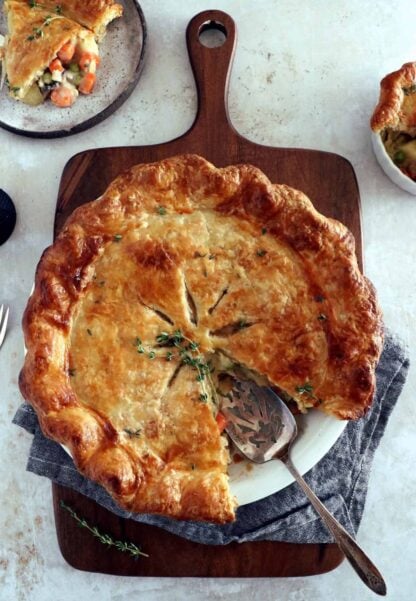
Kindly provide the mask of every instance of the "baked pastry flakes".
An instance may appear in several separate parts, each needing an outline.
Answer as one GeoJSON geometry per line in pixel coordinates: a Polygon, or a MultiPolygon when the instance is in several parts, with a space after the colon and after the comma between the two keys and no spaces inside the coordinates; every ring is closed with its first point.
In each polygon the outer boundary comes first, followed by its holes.
{"type": "MultiPolygon", "coordinates": [[[[96,70],[100,61],[97,43],[93,32],[65,15],[74,14],[82,7],[79,2],[69,2],[64,5],[68,9],[64,14],[61,5],[54,4],[51,11],[46,5],[31,2],[11,0],[5,2],[4,7],[7,13],[9,34],[2,58],[10,94],[14,98],[34,106],[38,105],[48,98],[57,106],[64,108],[72,106],[79,94],[91,94],[96,82],[96,70]]],[[[83,8],[87,9],[89,5],[96,4],[87,2],[83,8]]]]}
{"type": "Polygon", "coordinates": [[[108,24],[114,19],[122,16],[123,11],[123,7],[113,0],[42,0],[38,2],[29,0],[18,0],[20,3],[41,8],[47,11],[60,14],[84,26],[93,31],[97,39],[100,40],[104,37],[108,24]]]}
{"type": "Polygon", "coordinates": [[[388,154],[394,163],[408,176],[412,179],[416,179],[416,62],[410,62],[405,64],[398,70],[385,76],[381,82],[380,97],[371,119],[371,127],[374,132],[379,133],[388,154]]]}
{"type": "Polygon", "coordinates": [[[137,512],[159,513],[177,518],[226,522],[234,519],[234,505],[227,484],[228,455],[220,410],[230,373],[267,382],[294,398],[302,411],[314,406],[341,419],[357,419],[364,414],[372,402],[376,366],[382,346],[382,322],[373,287],[358,269],[352,236],[342,224],[319,214],[304,194],[285,185],[273,185],[255,166],[243,165],[218,169],[198,155],[183,155],[152,164],[137,165],[118,177],[100,198],[75,210],[52,246],[45,251],[37,269],[35,289],[24,314],[24,328],[27,353],[20,379],[21,393],[36,409],[44,434],[68,447],[80,471],[106,488],[121,506],[137,512]]]}

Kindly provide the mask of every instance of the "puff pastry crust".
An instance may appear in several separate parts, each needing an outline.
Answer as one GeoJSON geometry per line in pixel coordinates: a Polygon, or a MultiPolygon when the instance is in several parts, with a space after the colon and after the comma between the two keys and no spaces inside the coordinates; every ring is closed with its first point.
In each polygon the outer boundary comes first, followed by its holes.
{"type": "Polygon", "coordinates": [[[79,42],[91,45],[96,48],[94,34],[77,23],[65,17],[51,13],[36,6],[32,8],[25,2],[9,1],[4,4],[7,11],[9,35],[4,58],[10,93],[16,99],[24,98],[28,90],[36,80],[40,77],[59,51],[68,41],[79,42]]]}
{"type": "MultiPolygon", "coordinates": [[[[107,25],[113,20],[121,16],[124,8],[113,0],[43,0],[35,3],[39,8],[55,13],[58,6],[59,8],[59,13],[72,20],[86,27],[94,32],[99,41],[105,36],[107,25]]],[[[29,5],[28,0],[17,0],[22,4],[29,5]]]]}
{"type": "Polygon", "coordinates": [[[382,321],[373,286],[358,270],[352,235],[342,224],[319,214],[304,194],[285,185],[272,185],[263,173],[249,164],[218,169],[198,155],[183,155],[152,164],[137,165],[118,177],[100,198],[77,209],[39,263],[34,292],[28,303],[23,321],[27,353],[20,377],[21,392],[37,411],[44,434],[68,446],[80,471],[106,488],[121,506],[133,511],[159,513],[173,517],[223,523],[234,519],[235,502],[230,495],[227,479],[228,452],[215,420],[217,405],[203,394],[193,366],[181,360],[177,347],[161,348],[156,341],[163,332],[181,331],[188,341],[195,341],[204,360],[221,371],[225,362],[241,365],[292,396],[302,408],[315,406],[341,419],[359,419],[371,404],[375,381],[375,369],[382,346],[382,321]]]}
{"type": "Polygon", "coordinates": [[[373,131],[379,132],[387,128],[404,132],[416,135],[416,62],[410,62],[404,64],[400,69],[385,76],[380,83],[380,97],[371,119],[371,127],[373,131]]]}

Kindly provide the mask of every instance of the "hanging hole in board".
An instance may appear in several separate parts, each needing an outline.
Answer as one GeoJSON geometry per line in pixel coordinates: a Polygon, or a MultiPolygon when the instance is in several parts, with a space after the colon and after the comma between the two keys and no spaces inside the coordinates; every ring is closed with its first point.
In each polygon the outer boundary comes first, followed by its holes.
{"type": "Polygon", "coordinates": [[[227,31],[225,27],[220,22],[212,21],[208,21],[202,25],[199,31],[199,40],[202,45],[208,48],[216,48],[222,46],[225,42],[227,38],[227,31]]]}

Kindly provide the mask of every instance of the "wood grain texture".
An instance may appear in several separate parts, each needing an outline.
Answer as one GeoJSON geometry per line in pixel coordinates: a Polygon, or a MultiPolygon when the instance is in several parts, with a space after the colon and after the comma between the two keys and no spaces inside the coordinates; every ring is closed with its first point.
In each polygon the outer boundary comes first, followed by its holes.
{"type": "Polygon", "coordinates": [[[267,541],[219,546],[202,545],[185,540],[159,528],[121,519],[75,491],[54,484],[53,493],[58,542],[63,556],[70,565],[78,569],[116,575],[134,576],[183,577],[261,577],[304,576],[324,573],[338,566],[343,557],[336,544],[301,544],[279,543],[267,541]],[[61,500],[74,509],[102,532],[109,534],[115,539],[135,542],[149,557],[135,560],[127,554],[104,546],[86,530],[78,527],[68,512],[60,507],[61,500]]]}
{"type": "MultiPolygon", "coordinates": [[[[232,17],[220,11],[210,10],[196,15],[189,24],[186,33],[187,45],[198,93],[198,111],[192,127],[183,135],[171,141],[156,145],[108,148],[86,151],[74,156],[65,166],[59,191],[55,221],[55,236],[60,231],[66,219],[76,207],[98,197],[115,177],[134,164],[156,161],[179,153],[198,153],[218,166],[249,162],[258,167],[275,183],[283,183],[299,189],[306,193],[320,212],[343,222],[354,234],[358,261],[362,268],[362,255],[359,190],[353,168],[346,159],[336,154],[306,149],[278,148],[256,144],[242,137],[233,127],[228,116],[228,81],[236,44],[236,30],[232,17]],[[226,32],[226,42],[218,48],[207,48],[198,40],[202,28],[218,27],[226,32]]],[[[296,576],[323,573],[336,567],[344,558],[336,545],[302,545],[268,542],[233,544],[222,547],[201,545],[184,540],[157,528],[121,519],[74,491],[53,484],[55,517],[59,544],[64,557],[72,567],[84,570],[124,575],[159,576],[208,576],[227,577],[296,576]],[[70,515],[58,505],[62,499],[93,524],[115,537],[141,544],[150,557],[134,561],[128,556],[112,549],[107,550],[86,531],[78,529],[70,515]]]]}

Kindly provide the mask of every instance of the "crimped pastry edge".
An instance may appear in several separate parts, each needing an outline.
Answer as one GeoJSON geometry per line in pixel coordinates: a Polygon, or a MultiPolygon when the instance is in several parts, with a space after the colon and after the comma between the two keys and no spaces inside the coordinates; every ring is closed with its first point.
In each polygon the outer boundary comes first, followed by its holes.
{"type": "Polygon", "coordinates": [[[278,187],[280,195],[279,202],[288,205],[288,214],[301,211],[309,225],[308,236],[299,236],[294,229],[290,235],[298,247],[297,252],[314,257],[321,252],[320,243],[312,228],[323,228],[318,237],[333,237],[339,242],[338,255],[347,265],[342,277],[351,278],[352,285],[357,286],[357,280],[367,296],[369,316],[367,325],[373,337],[366,361],[365,380],[366,400],[360,407],[350,408],[346,413],[338,412],[339,418],[354,419],[362,416],[370,405],[374,390],[375,379],[374,370],[380,354],[383,340],[381,316],[373,287],[359,271],[355,256],[352,236],[342,224],[319,214],[303,194],[286,186],[272,186],[263,173],[254,167],[246,165],[217,169],[203,158],[193,155],[182,155],[156,163],[136,166],[118,177],[100,198],[77,209],[71,216],[53,245],[45,251],[37,268],[35,289],[24,314],[23,325],[28,352],[19,380],[22,394],[37,412],[42,429],[47,436],[68,446],[79,470],[88,477],[103,485],[122,507],[134,511],[147,511],[166,514],[176,518],[204,520],[223,523],[234,519],[234,500],[228,497],[226,475],[217,485],[217,504],[206,503],[207,493],[212,483],[203,480],[195,481],[188,491],[189,504],[180,503],[175,507],[161,505],[148,508],[141,508],[136,494],[143,477],[128,449],[120,444],[111,425],[94,411],[79,404],[71,387],[67,373],[66,340],[70,328],[71,310],[87,284],[90,271],[97,256],[102,253],[106,243],[119,229],[120,220],[127,216],[130,208],[117,191],[129,185],[134,170],[144,172],[149,180],[157,181],[158,169],[173,174],[180,172],[188,177],[193,171],[197,178],[205,177],[214,178],[220,192],[228,176],[237,183],[237,191],[243,185],[251,187],[244,203],[222,203],[221,210],[247,219],[268,220],[269,229],[277,210],[275,192],[278,187]],[[118,217],[112,229],[107,229],[113,209],[118,217]],[[259,198],[255,199],[259,190],[263,195],[259,207],[259,198]],[[63,263],[69,268],[69,272],[62,272],[63,263]]]}

